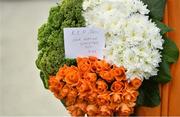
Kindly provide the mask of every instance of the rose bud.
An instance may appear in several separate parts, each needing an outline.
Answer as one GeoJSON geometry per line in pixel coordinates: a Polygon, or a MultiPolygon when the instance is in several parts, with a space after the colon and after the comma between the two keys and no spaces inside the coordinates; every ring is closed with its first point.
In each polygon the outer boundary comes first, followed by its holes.
{"type": "Polygon", "coordinates": [[[87,81],[91,82],[95,82],[97,80],[97,76],[96,73],[85,73],[84,75],[84,79],[87,81]]]}
{"type": "Polygon", "coordinates": [[[54,92],[58,92],[58,85],[59,83],[55,76],[51,76],[48,82],[49,82],[49,87],[50,91],[54,92]]]}
{"type": "Polygon", "coordinates": [[[68,106],[74,105],[76,101],[76,98],[72,97],[73,98],[68,97],[66,98],[65,99],[65,105],[68,106]]]}
{"type": "Polygon", "coordinates": [[[64,86],[60,92],[60,94],[59,98],[61,99],[65,98],[68,94],[70,90],[69,86],[67,84],[65,85],[64,86]]]}
{"type": "Polygon", "coordinates": [[[100,115],[103,116],[112,116],[113,114],[113,113],[110,107],[105,105],[101,106],[100,107],[100,115]]]}
{"type": "Polygon", "coordinates": [[[117,81],[119,81],[126,80],[125,69],[124,67],[117,67],[113,69],[114,76],[117,81]]]}
{"type": "Polygon", "coordinates": [[[106,71],[110,70],[110,66],[107,62],[106,64],[106,61],[102,60],[101,61],[97,61],[93,64],[93,68],[97,71],[96,72],[100,73],[98,72],[102,71],[106,71]]]}
{"type": "Polygon", "coordinates": [[[115,79],[114,78],[112,71],[102,71],[98,73],[100,74],[98,75],[100,75],[102,79],[106,80],[107,82],[111,82],[115,79]]]}
{"type": "Polygon", "coordinates": [[[63,66],[65,67],[60,68],[56,75],[56,79],[59,81],[63,80],[63,78],[64,78],[68,67],[65,65],[63,66]]]}
{"type": "Polygon", "coordinates": [[[87,104],[84,100],[83,102],[79,103],[77,102],[76,106],[82,110],[84,112],[86,112],[87,104]]]}
{"type": "Polygon", "coordinates": [[[113,93],[112,92],[111,97],[112,102],[116,103],[120,103],[122,99],[121,98],[121,94],[119,93],[113,93]]]}
{"type": "Polygon", "coordinates": [[[69,111],[72,116],[84,116],[85,114],[79,107],[75,106],[70,106],[68,107],[67,108],[68,112],[69,111]]]}
{"type": "Polygon", "coordinates": [[[80,71],[80,72],[84,73],[90,70],[91,68],[91,63],[89,59],[87,58],[77,58],[77,64],[78,68],[80,71]]]}
{"type": "Polygon", "coordinates": [[[97,106],[93,105],[88,105],[86,109],[88,116],[96,116],[97,112],[98,114],[98,110],[97,106]]]}
{"type": "Polygon", "coordinates": [[[100,105],[105,105],[110,103],[110,92],[106,92],[104,93],[100,93],[97,97],[97,104],[100,105]]]}
{"type": "Polygon", "coordinates": [[[141,85],[142,84],[142,80],[139,78],[134,78],[130,83],[130,84],[134,89],[138,89],[141,85]]]}
{"type": "Polygon", "coordinates": [[[89,91],[90,89],[88,81],[84,80],[83,80],[79,81],[79,82],[77,86],[78,91],[81,93],[83,93],[89,91]]]}
{"type": "Polygon", "coordinates": [[[102,92],[107,91],[108,87],[107,83],[106,82],[102,80],[98,80],[96,83],[96,85],[98,92],[102,92]]]}
{"type": "Polygon", "coordinates": [[[93,103],[93,104],[97,102],[95,100],[97,99],[97,95],[99,95],[95,92],[93,92],[89,94],[88,97],[88,102],[93,103]]]}
{"type": "Polygon", "coordinates": [[[78,71],[72,70],[70,71],[72,72],[68,72],[65,76],[65,82],[70,85],[76,85],[78,82],[80,78],[80,75],[78,71]]]}
{"type": "Polygon", "coordinates": [[[78,93],[75,89],[71,89],[68,94],[67,97],[68,98],[76,98],[78,94],[78,93]]]}
{"type": "Polygon", "coordinates": [[[131,112],[133,111],[132,108],[128,107],[128,105],[124,103],[121,103],[121,107],[119,111],[118,112],[118,116],[128,116],[133,113],[131,112]]]}
{"type": "Polygon", "coordinates": [[[124,87],[124,83],[120,81],[116,81],[112,83],[114,84],[111,85],[111,91],[116,92],[121,92],[122,91],[124,87]]]}
{"type": "Polygon", "coordinates": [[[122,98],[124,102],[135,101],[137,100],[137,96],[140,94],[136,91],[132,90],[125,90],[125,92],[123,92],[122,97],[122,98]]]}

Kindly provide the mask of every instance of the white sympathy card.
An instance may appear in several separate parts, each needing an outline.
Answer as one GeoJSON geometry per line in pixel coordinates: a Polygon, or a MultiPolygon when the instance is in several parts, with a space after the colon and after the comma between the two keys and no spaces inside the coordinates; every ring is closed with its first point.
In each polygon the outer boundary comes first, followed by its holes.
{"type": "Polygon", "coordinates": [[[68,58],[84,57],[91,56],[95,56],[100,59],[104,58],[103,57],[103,50],[105,46],[105,35],[103,30],[98,28],[81,27],[79,28],[64,28],[64,37],[65,53],[65,57],[68,58]]]}

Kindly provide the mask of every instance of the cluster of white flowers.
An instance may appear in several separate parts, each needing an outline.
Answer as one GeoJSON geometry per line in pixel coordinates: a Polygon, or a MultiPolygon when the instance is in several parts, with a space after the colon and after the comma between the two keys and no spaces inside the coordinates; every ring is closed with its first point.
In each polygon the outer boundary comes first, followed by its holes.
{"type": "Polygon", "coordinates": [[[106,37],[106,46],[104,52],[104,56],[107,61],[113,64],[120,66],[124,66],[127,70],[126,74],[128,79],[132,80],[133,78],[138,77],[142,79],[147,79],[152,76],[157,75],[159,63],[161,62],[161,54],[160,50],[163,49],[163,40],[160,34],[160,29],[151,21],[147,15],[149,11],[144,3],[139,0],[84,0],[83,7],[84,12],[83,15],[85,18],[87,24],[85,25],[89,26],[101,28],[105,31],[106,37]]]}

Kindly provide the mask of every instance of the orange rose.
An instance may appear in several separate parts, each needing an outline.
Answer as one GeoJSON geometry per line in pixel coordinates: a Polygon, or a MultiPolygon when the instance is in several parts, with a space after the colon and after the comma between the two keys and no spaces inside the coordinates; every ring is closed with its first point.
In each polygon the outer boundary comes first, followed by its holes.
{"type": "Polygon", "coordinates": [[[141,85],[142,84],[142,80],[138,79],[140,78],[137,78],[133,79],[130,83],[130,84],[134,89],[138,89],[141,85]]]}
{"type": "Polygon", "coordinates": [[[55,77],[50,77],[49,82],[49,90],[54,93],[55,97],[57,97],[59,100],[59,93],[62,88],[63,88],[64,84],[64,82],[58,82],[57,78],[56,80],[55,77]]]}
{"type": "Polygon", "coordinates": [[[88,95],[88,100],[87,101],[93,104],[97,103],[96,102],[97,96],[98,94],[95,92],[93,92],[88,95]]]}
{"type": "Polygon", "coordinates": [[[57,87],[59,83],[57,79],[54,79],[57,77],[53,76],[50,76],[48,83],[49,81],[49,87],[50,91],[55,92],[57,92],[57,87]]]}
{"type": "Polygon", "coordinates": [[[119,115],[130,115],[133,111],[133,107],[135,106],[138,94],[138,91],[136,91],[142,83],[141,79],[136,78],[129,83],[126,78],[125,69],[124,67],[118,67],[114,64],[113,66],[109,64],[104,60],[99,60],[95,57],[90,57],[88,58],[77,58],[77,67],[73,66],[69,67],[65,65],[64,67],[60,68],[56,76],[51,76],[49,80],[49,88],[54,94],[57,98],[65,100],[65,103],[72,116],[84,116],[86,112],[90,116],[113,116],[114,112],[118,112],[119,115]],[[109,89],[108,85],[112,82],[110,89],[109,89]]]}
{"type": "Polygon", "coordinates": [[[91,82],[95,82],[97,80],[97,76],[96,73],[85,73],[84,75],[84,79],[87,81],[91,82]]]}
{"type": "Polygon", "coordinates": [[[106,82],[102,80],[98,80],[96,83],[96,87],[98,91],[98,92],[102,92],[107,91],[108,87],[107,83],[106,82]]]}
{"type": "Polygon", "coordinates": [[[56,85],[58,82],[55,76],[50,76],[49,79],[48,83],[49,81],[49,85],[56,85]]]}
{"type": "Polygon", "coordinates": [[[84,73],[90,70],[91,68],[91,63],[89,59],[87,58],[77,58],[77,64],[78,68],[80,71],[80,72],[84,73]]]}
{"type": "Polygon", "coordinates": [[[116,92],[121,92],[122,91],[124,87],[124,83],[120,81],[116,81],[112,83],[114,84],[111,85],[111,91],[116,92]]]}
{"type": "Polygon", "coordinates": [[[123,93],[122,96],[124,102],[128,102],[132,101],[135,102],[139,93],[137,91],[131,90],[125,90],[127,91],[123,93]]]}
{"type": "Polygon", "coordinates": [[[108,82],[112,82],[114,80],[113,73],[112,71],[100,71],[99,74],[102,78],[103,79],[107,81],[108,82]]]}
{"type": "Polygon", "coordinates": [[[98,113],[98,109],[97,106],[93,105],[88,105],[86,109],[88,116],[94,116],[98,113]]]}
{"type": "Polygon", "coordinates": [[[106,71],[110,70],[110,66],[111,67],[107,62],[106,64],[105,60],[100,60],[102,61],[97,61],[92,64],[92,68],[93,70],[92,71],[98,72],[102,71],[106,71]]]}
{"type": "Polygon", "coordinates": [[[72,89],[71,89],[68,94],[66,100],[66,106],[69,106],[75,104],[77,95],[78,95],[78,92],[76,90],[72,89]]]}
{"type": "Polygon", "coordinates": [[[97,97],[97,104],[100,105],[106,105],[110,103],[110,93],[108,92],[104,92],[106,93],[100,93],[97,97]]]}
{"type": "Polygon", "coordinates": [[[67,107],[68,111],[70,112],[72,116],[84,116],[86,114],[83,112],[84,111],[79,108],[80,107],[75,106],[77,105],[73,106],[74,105],[67,107]]]}
{"type": "Polygon", "coordinates": [[[71,67],[68,69],[68,73],[65,75],[65,79],[64,79],[67,84],[72,85],[76,85],[78,82],[80,78],[80,74],[75,67],[71,67]]]}
{"type": "Polygon", "coordinates": [[[60,68],[56,75],[56,79],[60,81],[64,79],[62,78],[64,78],[68,67],[65,65],[61,68],[60,68]]]}
{"type": "Polygon", "coordinates": [[[87,107],[87,103],[84,101],[80,103],[77,103],[76,106],[80,108],[83,112],[86,112],[87,107]]]}
{"type": "Polygon", "coordinates": [[[71,89],[68,94],[68,97],[77,97],[78,94],[77,89],[71,89]]]}
{"type": "Polygon", "coordinates": [[[123,103],[121,103],[121,108],[118,112],[118,116],[128,116],[133,113],[133,109],[129,107],[128,106],[127,104],[123,103]]]}
{"type": "Polygon", "coordinates": [[[70,90],[69,86],[67,84],[63,86],[65,87],[62,88],[62,90],[60,90],[60,94],[59,99],[64,99],[68,94],[70,90]]]}
{"type": "Polygon", "coordinates": [[[99,60],[95,57],[94,56],[90,56],[89,59],[91,62],[92,63],[96,62],[97,61],[99,60]]]}
{"type": "Polygon", "coordinates": [[[117,81],[126,80],[125,69],[124,67],[114,67],[113,69],[113,73],[115,78],[117,81]]]}
{"type": "Polygon", "coordinates": [[[84,80],[83,80],[79,81],[79,82],[77,86],[78,92],[81,94],[85,94],[85,96],[88,92],[89,90],[90,92],[90,89],[88,81],[84,80]]]}
{"type": "Polygon", "coordinates": [[[109,106],[103,105],[104,106],[100,106],[100,116],[113,116],[113,112],[110,108],[109,106]]]}
{"type": "Polygon", "coordinates": [[[119,106],[120,104],[119,103],[111,102],[109,106],[110,106],[111,110],[115,111],[114,112],[119,110],[119,106]]]}
{"type": "Polygon", "coordinates": [[[116,103],[120,103],[122,99],[120,98],[122,97],[120,93],[113,93],[112,92],[111,97],[112,102],[116,103]]]}
{"type": "Polygon", "coordinates": [[[126,105],[128,105],[128,107],[135,107],[136,105],[136,103],[134,102],[130,102],[126,105]]]}
{"type": "Polygon", "coordinates": [[[68,106],[74,105],[76,101],[76,98],[71,98],[67,97],[66,99],[65,97],[65,105],[68,106]]]}

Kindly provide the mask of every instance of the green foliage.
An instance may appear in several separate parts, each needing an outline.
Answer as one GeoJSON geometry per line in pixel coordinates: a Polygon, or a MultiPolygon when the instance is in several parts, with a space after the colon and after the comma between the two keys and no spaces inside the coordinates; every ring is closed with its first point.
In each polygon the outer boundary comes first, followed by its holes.
{"type": "Polygon", "coordinates": [[[163,48],[164,48],[162,54],[163,58],[162,59],[169,63],[175,63],[178,59],[179,55],[179,51],[175,43],[170,39],[166,37],[165,36],[165,40],[163,48]]]}
{"type": "Polygon", "coordinates": [[[159,83],[166,83],[170,81],[171,80],[170,69],[170,64],[167,62],[163,60],[160,64],[158,75],[152,78],[153,80],[159,83]]]}
{"type": "Polygon", "coordinates": [[[161,29],[161,35],[163,35],[168,32],[172,31],[172,29],[163,23],[157,20],[153,20],[157,25],[158,28],[161,29]]]}
{"type": "Polygon", "coordinates": [[[38,48],[39,54],[36,63],[37,68],[40,69],[40,76],[44,84],[45,88],[48,88],[48,80],[50,75],[55,75],[60,67],[64,65],[65,64],[69,65],[73,65],[76,64],[75,60],[73,59],[65,59],[64,50],[64,49],[63,28],[68,27],[78,27],[85,26],[85,21],[82,15],[82,6],[83,0],[64,0],[61,4],[51,8],[48,19],[47,23],[44,24],[39,28],[38,33],[38,48]]]}
{"type": "Polygon", "coordinates": [[[151,18],[159,20],[162,20],[163,19],[164,11],[166,3],[166,0],[140,0],[142,1],[146,4],[148,5],[148,9],[150,10],[150,14],[151,18]]]}
{"type": "Polygon", "coordinates": [[[156,106],[160,104],[160,96],[159,87],[158,83],[155,82],[150,79],[151,80],[144,80],[142,85],[139,90],[139,95],[137,101],[137,106],[145,106],[152,107],[156,106]]]}

